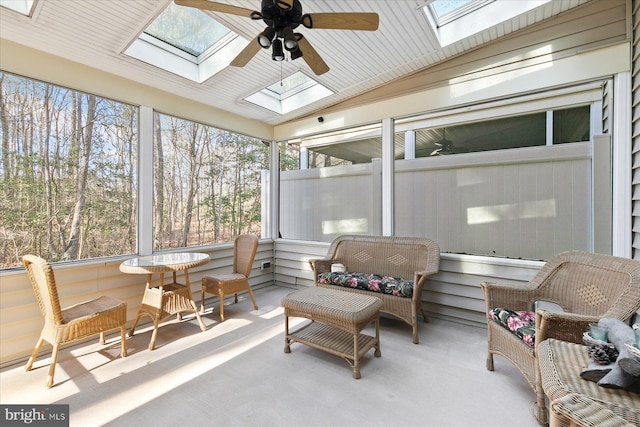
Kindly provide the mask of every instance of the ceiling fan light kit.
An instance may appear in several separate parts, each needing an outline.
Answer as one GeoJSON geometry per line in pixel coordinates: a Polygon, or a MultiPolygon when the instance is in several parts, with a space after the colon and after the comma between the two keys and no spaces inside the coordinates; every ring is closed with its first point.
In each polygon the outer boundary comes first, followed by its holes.
{"type": "Polygon", "coordinates": [[[289,27],[285,27],[282,31],[282,37],[284,41],[284,46],[287,51],[292,51],[298,48],[298,44],[292,29],[289,27]]]}
{"type": "Polygon", "coordinates": [[[275,39],[272,45],[272,59],[275,61],[283,61],[285,58],[282,41],[279,39],[275,39]]]}
{"type": "Polygon", "coordinates": [[[260,46],[265,49],[270,47],[274,38],[276,34],[276,30],[272,27],[267,27],[263,32],[258,35],[257,40],[260,46]]]}
{"type": "MultiPolygon", "coordinates": [[[[264,49],[272,48],[272,60],[282,62],[285,58],[284,50],[289,51],[291,61],[302,57],[315,74],[319,75],[329,71],[329,67],[302,34],[293,32],[300,24],[307,28],[376,31],[379,24],[379,16],[375,13],[325,13],[303,14],[300,0],[261,0],[261,12],[226,4],[204,0],[173,0],[177,5],[248,17],[254,20],[262,20],[267,24],[267,28],[256,37],[257,44],[264,49]]],[[[243,50],[231,63],[230,65],[242,67],[261,49],[248,47],[243,50]]]]}

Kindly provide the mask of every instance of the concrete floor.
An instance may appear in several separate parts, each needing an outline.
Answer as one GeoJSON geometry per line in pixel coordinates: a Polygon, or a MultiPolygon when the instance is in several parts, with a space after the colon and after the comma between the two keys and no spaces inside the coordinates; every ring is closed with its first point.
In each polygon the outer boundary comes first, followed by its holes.
{"type": "MultiPolygon", "coordinates": [[[[225,323],[218,322],[217,300],[211,301],[203,320],[208,328],[203,333],[192,316],[178,323],[173,317],[160,326],[155,351],[147,350],[151,333],[148,324],[140,326],[127,341],[129,356],[121,360],[119,339],[113,335],[104,348],[95,342],[60,351],[53,389],[44,388],[51,355],[40,356],[31,372],[25,372],[22,365],[7,367],[0,372],[0,404],[69,404],[71,426],[227,426],[478,426],[517,425],[522,427],[538,425],[532,415],[535,395],[517,369],[503,358],[495,357],[495,372],[486,371],[486,330],[437,319],[420,324],[420,345],[412,344],[410,326],[388,315],[381,318],[381,358],[375,358],[371,349],[361,363],[361,379],[353,380],[351,366],[341,358],[298,344],[293,344],[291,354],[284,354],[282,297],[293,289],[273,286],[255,291],[260,310],[254,311],[250,300],[242,295],[239,304],[225,304],[225,323]]],[[[305,320],[291,319],[292,328],[305,320]]],[[[371,325],[364,332],[374,332],[371,325]]]]}

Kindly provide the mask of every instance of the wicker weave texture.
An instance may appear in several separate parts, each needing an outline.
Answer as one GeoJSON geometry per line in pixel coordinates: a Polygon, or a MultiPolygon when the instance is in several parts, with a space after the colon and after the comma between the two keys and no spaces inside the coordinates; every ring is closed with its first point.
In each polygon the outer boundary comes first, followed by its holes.
{"type": "Polygon", "coordinates": [[[422,307],[422,292],[428,277],[439,272],[440,250],[436,242],[428,238],[352,235],[343,235],[334,239],[325,257],[321,259],[313,259],[309,261],[314,273],[315,286],[337,289],[357,294],[374,295],[384,302],[381,311],[395,316],[403,320],[413,328],[413,342],[418,343],[417,312],[421,312],[426,322],[427,317],[422,307]],[[345,265],[348,271],[355,272],[380,274],[414,281],[413,298],[408,298],[369,292],[365,290],[338,287],[331,285],[317,283],[318,274],[330,270],[332,263],[341,263],[345,265]]]}
{"type": "Polygon", "coordinates": [[[382,306],[382,301],[372,296],[357,294],[345,294],[337,290],[321,288],[308,288],[303,290],[294,292],[284,297],[282,301],[286,316],[293,317],[302,317],[321,322],[353,334],[359,333],[364,327],[377,317],[382,306]]]}
{"type": "MultiPolygon", "coordinates": [[[[557,304],[565,311],[539,310],[536,314],[536,344],[550,338],[577,343],[582,343],[582,335],[588,328],[589,323],[596,322],[603,317],[613,317],[627,322],[640,307],[640,261],[580,251],[569,251],[553,256],[526,286],[482,282],[481,287],[484,293],[487,315],[492,308],[502,307],[514,310],[533,310],[535,301],[545,301],[557,304]]],[[[539,370],[535,352],[506,329],[498,325],[487,316],[488,328],[488,349],[487,368],[493,371],[493,354],[502,355],[514,364],[523,374],[537,395],[538,405],[538,421],[545,425],[547,416],[543,393],[539,378],[539,370]]]]}
{"type": "Polygon", "coordinates": [[[249,283],[249,279],[259,243],[259,239],[254,235],[247,234],[236,236],[234,240],[234,251],[233,272],[203,276],[201,290],[201,311],[204,312],[204,306],[205,294],[208,293],[218,296],[220,300],[220,320],[224,322],[224,302],[223,300],[225,295],[235,295],[235,302],[238,303],[238,292],[248,292],[253,303],[255,310],[259,309],[249,283]]]}
{"type": "Polygon", "coordinates": [[[50,264],[42,258],[32,255],[24,255],[23,261],[41,311],[45,319],[45,323],[37,343],[25,367],[26,371],[30,371],[44,341],[48,342],[53,345],[52,357],[46,386],[52,387],[54,382],[55,366],[60,345],[99,335],[101,343],[104,343],[104,333],[116,329],[120,329],[121,335],[121,356],[125,357],[127,353],[125,336],[126,318],[126,303],[110,297],[104,296],[65,308],[61,308],[54,272],[50,264]]]}
{"type": "Polygon", "coordinates": [[[561,426],[640,426],[640,395],[623,390],[611,389],[598,386],[595,382],[584,380],[580,377],[580,372],[588,365],[589,360],[585,346],[553,339],[549,339],[540,344],[537,349],[540,368],[542,386],[551,403],[551,424],[561,426]]]}
{"type": "Polygon", "coordinates": [[[284,297],[281,304],[285,312],[285,353],[289,353],[291,342],[299,342],[341,357],[351,365],[353,370],[353,378],[360,379],[359,361],[369,349],[376,348],[375,356],[380,358],[379,318],[378,318],[382,303],[379,299],[368,295],[348,294],[335,289],[328,289],[314,287],[293,292],[284,297]],[[289,317],[302,317],[313,321],[294,332],[289,332],[289,317]],[[375,337],[359,333],[371,322],[375,322],[375,337]]]}

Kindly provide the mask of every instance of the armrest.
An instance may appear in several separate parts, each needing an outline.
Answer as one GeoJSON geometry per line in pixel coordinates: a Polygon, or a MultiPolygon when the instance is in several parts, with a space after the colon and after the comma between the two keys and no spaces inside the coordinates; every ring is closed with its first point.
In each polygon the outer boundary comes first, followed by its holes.
{"type": "Polygon", "coordinates": [[[323,272],[331,271],[331,264],[333,263],[332,259],[325,258],[321,259],[309,259],[309,263],[314,274],[314,283],[317,279],[317,275],[323,272]]]}
{"type": "Polygon", "coordinates": [[[414,298],[421,298],[422,290],[427,279],[431,275],[437,273],[433,271],[416,271],[414,274],[414,293],[413,291],[414,298]]]}
{"type": "Polygon", "coordinates": [[[549,338],[553,338],[564,341],[582,344],[582,337],[584,332],[588,330],[590,323],[597,323],[599,318],[595,316],[589,316],[566,312],[559,312],[540,309],[536,311],[536,343],[539,343],[549,338]]]}
{"type": "Polygon", "coordinates": [[[487,312],[492,308],[502,307],[511,309],[517,311],[532,311],[534,301],[534,292],[528,285],[522,285],[502,284],[484,281],[479,285],[483,291],[485,299],[487,312]]]}

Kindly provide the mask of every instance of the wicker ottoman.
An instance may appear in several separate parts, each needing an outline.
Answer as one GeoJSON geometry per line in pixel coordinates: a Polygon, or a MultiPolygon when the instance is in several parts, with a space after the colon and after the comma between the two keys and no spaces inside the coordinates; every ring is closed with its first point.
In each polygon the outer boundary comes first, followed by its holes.
{"type": "Polygon", "coordinates": [[[383,304],[381,300],[373,296],[354,294],[337,290],[315,287],[305,289],[291,293],[284,297],[282,301],[285,318],[285,353],[290,353],[290,343],[295,342],[302,343],[314,348],[342,357],[352,366],[354,379],[360,379],[359,361],[368,350],[375,347],[375,356],[380,358],[379,321],[379,313],[383,304]],[[303,326],[294,332],[290,333],[289,328],[289,317],[301,317],[313,321],[303,326]],[[370,322],[375,322],[375,337],[360,333],[370,322]]]}
{"type": "Polygon", "coordinates": [[[537,351],[540,367],[542,387],[550,402],[550,427],[582,427],[586,426],[621,427],[640,426],[640,395],[629,391],[601,387],[595,382],[585,380],[580,377],[580,372],[588,366],[589,360],[585,346],[553,339],[548,339],[538,344],[537,351]]]}

